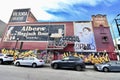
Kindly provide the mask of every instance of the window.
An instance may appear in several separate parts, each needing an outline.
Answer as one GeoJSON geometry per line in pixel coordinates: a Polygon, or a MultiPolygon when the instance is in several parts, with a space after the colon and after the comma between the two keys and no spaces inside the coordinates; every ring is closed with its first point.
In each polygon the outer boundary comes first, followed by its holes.
{"type": "Polygon", "coordinates": [[[12,57],[13,57],[13,55],[7,55],[5,56],[12,57]]]}
{"type": "Polygon", "coordinates": [[[120,61],[118,61],[117,64],[120,65],[120,61]]]}
{"type": "Polygon", "coordinates": [[[69,57],[66,57],[62,60],[69,60],[69,57]]]}
{"type": "Polygon", "coordinates": [[[118,48],[120,51],[120,44],[118,44],[118,48]]]}
{"type": "Polygon", "coordinates": [[[22,59],[24,60],[28,60],[28,58],[26,57],[24,58],[22,59]]]}
{"type": "Polygon", "coordinates": [[[34,58],[30,58],[30,60],[34,60],[34,58]]]}
{"type": "Polygon", "coordinates": [[[108,37],[107,36],[103,36],[102,38],[102,42],[108,42],[108,37]]]}

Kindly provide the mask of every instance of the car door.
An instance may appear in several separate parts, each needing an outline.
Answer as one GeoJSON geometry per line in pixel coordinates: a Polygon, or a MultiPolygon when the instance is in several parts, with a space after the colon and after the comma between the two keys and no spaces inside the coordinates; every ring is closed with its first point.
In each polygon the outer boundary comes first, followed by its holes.
{"type": "Polygon", "coordinates": [[[26,57],[22,59],[21,58],[20,63],[22,65],[26,65],[26,62],[28,58],[26,57]]]}
{"type": "Polygon", "coordinates": [[[25,65],[31,66],[34,60],[34,58],[30,57],[29,57],[24,61],[25,63],[25,65]]]}
{"type": "Polygon", "coordinates": [[[59,66],[63,68],[67,68],[68,66],[68,62],[69,58],[67,57],[62,60],[61,61],[59,64],[59,66]]]}
{"type": "Polygon", "coordinates": [[[120,71],[120,61],[117,61],[116,66],[117,71],[120,71]]]}
{"type": "Polygon", "coordinates": [[[76,59],[72,58],[71,57],[68,61],[67,65],[69,68],[73,68],[75,64],[76,59]]]}
{"type": "Polygon", "coordinates": [[[117,62],[116,61],[112,61],[111,63],[110,61],[110,66],[109,67],[110,71],[117,71],[117,62]]]}

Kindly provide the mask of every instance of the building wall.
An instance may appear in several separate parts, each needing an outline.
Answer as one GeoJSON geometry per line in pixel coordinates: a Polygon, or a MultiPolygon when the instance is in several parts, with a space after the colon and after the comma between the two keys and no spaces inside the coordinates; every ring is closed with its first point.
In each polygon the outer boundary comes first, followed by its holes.
{"type": "Polygon", "coordinates": [[[0,38],[2,38],[2,35],[5,30],[5,29],[7,25],[6,23],[1,20],[0,21],[0,38]]]}
{"type": "Polygon", "coordinates": [[[107,20],[106,15],[93,15],[92,18],[92,22],[93,20],[92,25],[93,23],[93,28],[95,40],[97,51],[99,52],[103,51],[102,52],[104,51],[109,53],[110,60],[111,59],[117,59],[116,56],[116,54],[114,52],[115,49],[112,37],[109,26],[107,20]]]}
{"type": "MultiPolygon", "coordinates": [[[[2,40],[1,47],[2,48],[14,49],[12,48],[20,49],[21,43],[22,42],[23,42],[22,47],[22,49],[26,50],[27,49],[36,49],[45,50],[47,48],[48,42],[46,41],[25,41],[17,40],[19,41],[15,40],[17,41],[5,41],[7,42],[3,41],[2,40]],[[15,48],[16,43],[17,45],[15,48]]],[[[9,26],[16,26],[20,25],[18,26],[22,25],[26,26],[24,25],[55,25],[58,24],[56,25],[64,24],[65,26],[64,25],[65,29],[65,32],[64,30],[65,36],[73,36],[74,35],[73,26],[73,22],[38,22],[34,23],[9,23],[8,27],[9,26]]],[[[70,48],[66,50],[71,50],[71,48],[70,48]]],[[[7,30],[6,31],[7,33],[7,30]]]]}
{"type": "Polygon", "coordinates": [[[97,51],[104,51],[105,50],[109,52],[113,52],[114,50],[114,46],[111,35],[109,27],[105,28],[106,27],[102,27],[102,30],[100,30],[101,27],[97,28],[94,28],[94,34],[95,32],[94,36],[95,34],[95,40],[97,48],[97,51]],[[107,41],[101,40],[104,38],[102,37],[107,37],[107,41]],[[101,31],[104,30],[104,32],[101,31]]]}
{"type": "MultiPolygon", "coordinates": [[[[92,20],[89,22],[93,22],[92,23],[91,27],[93,28],[94,35],[96,47],[97,52],[102,51],[110,52],[109,53],[111,59],[116,59],[115,54],[113,53],[115,49],[114,46],[112,39],[111,32],[110,34],[110,30],[107,20],[106,15],[97,14],[99,15],[94,15],[92,16],[92,20]]],[[[20,28],[19,26],[24,26],[33,25],[31,26],[38,25],[64,25],[64,36],[74,36],[75,31],[74,28],[74,23],[73,21],[69,22],[63,22],[65,21],[61,22],[37,22],[36,18],[34,16],[30,11],[30,9],[20,9],[22,10],[17,9],[17,10],[12,11],[16,13],[18,13],[15,15],[12,14],[11,19],[10,17],[10,22],[8,23],[8,27],[11,26],[14,27],[16,26],[20,28]],[[19,11],[28,13],[24,15],[23,16],[19,15],[17,15],[20,12],[19,11]]],[[[46,50],[48,46],[48,41],[43,41],[27,40],[26,38],[23,40],[17,40],[18,35],[17,34],[17,33],[16,32],[15,39],[11,41],[11,39],[4,41],[4,39],[3,39],[6,35],[6,33],[7,31],[8,33],[8,28],[5,31],[5,33],[3,35],[4,37],[2,39],[0,44],[0,48],[14,49],[12,48],[18,49],[29,50],[27,49],[34,50],[32,49],[46,50]],[[17,35],[17,38],[16,36],[17,35]]],[[[74,43],[70,44],[69,44],[62,50],[65,51],[73,51],[74,53],[74,43]]],[[[13,33],[15,29],[16,30],[15,28],[13,31],[13,33]]],[[[80,22],[82,21],[77,21],[80,22]]]]}

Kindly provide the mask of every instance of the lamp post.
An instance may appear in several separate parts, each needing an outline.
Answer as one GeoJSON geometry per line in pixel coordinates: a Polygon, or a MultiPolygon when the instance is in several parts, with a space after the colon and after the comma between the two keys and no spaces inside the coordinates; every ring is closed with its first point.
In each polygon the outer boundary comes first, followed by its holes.
{"type": "Polygon", "coordinates": [[[14,55],[13,53],[14,60],[16,60],[15,51],[16,50],[19,39],[18,37],[16,40],[14,51],[14,55]]]}
{"type": "Polygon", "coordinates": [[[16,41],[15,46],[15,50],[17,47],[17,43],[18,45],[19,38],[17,38],[16,41]]]}

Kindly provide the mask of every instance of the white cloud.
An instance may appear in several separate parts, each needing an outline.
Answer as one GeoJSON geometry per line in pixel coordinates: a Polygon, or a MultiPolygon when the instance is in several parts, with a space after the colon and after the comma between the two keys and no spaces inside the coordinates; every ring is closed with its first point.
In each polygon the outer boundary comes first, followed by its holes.
{"type": "MultiPolygon", "coordinates": [[[[91,6],[95,6],[95,5],[99,4],[99,2],[105,1],[103,0],[1,0],[0,3],[0,11],[1,9],[0,14],[0,19],[7,23],[8,22],[10,17],[13,10],[13,9],[26,8],[31,8],[31,10],[36,18],[39,20],[48,20],[53,19],[51,20],[56,19],[58,19],[57,16],[53,15],[50,14],[45,11],[47,10],[52,10],[56,11],[60,10],[64,11],[66,10],[71,12],[69,13],[76,12],[77,14],[77,11],[75,11],[71,10],[70,6],[77,4],[82,4],[91,6]]],[[[60,20],[64,18],[61,18],[59,16],[59,21],[60,20]]],[[[86,11],[86,10],[81,8],[81,10],[86,11]]],[[[112,0],[109,2],[114,1],[112,0]]]]}

